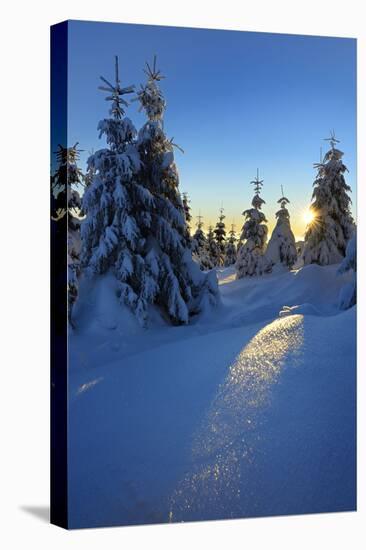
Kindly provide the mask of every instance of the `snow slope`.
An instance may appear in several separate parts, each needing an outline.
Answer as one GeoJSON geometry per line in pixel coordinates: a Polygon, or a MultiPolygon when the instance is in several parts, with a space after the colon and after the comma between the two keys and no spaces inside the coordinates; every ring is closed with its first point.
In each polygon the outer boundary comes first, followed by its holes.
{"type": "Polygon", "coordinates": [[[96,284],[81,283],[79,305],[75,310],[77,330],[70,334],[69,404],[69,487],[71,527],[133,524],[347,510],[355,509],[355,308],[340,312],[337,308],[340,289],[348,280],[348,274],[336,276],[337,266],[322,267],[311,265],[300,270],[235,281],[232,267],[218,271],[223,304],[209,316],[197,319],[191,326],[168,327],[154,311],[152,326],[147,330],[140,329],[131,315],[115,302],[113,278],[105,277],[96,284]]]}

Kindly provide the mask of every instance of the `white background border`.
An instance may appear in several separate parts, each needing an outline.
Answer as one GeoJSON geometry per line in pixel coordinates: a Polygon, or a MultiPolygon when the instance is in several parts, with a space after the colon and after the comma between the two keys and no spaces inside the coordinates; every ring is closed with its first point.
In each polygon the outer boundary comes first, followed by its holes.
{"type": "MultiPolygon", "coordinates": [[[[67,18],[276,32],[358,37],[358,212],[362,215],[365,208],[365,101],[366,37],[362,1],[308,0],[301,2],[280,0],[272,1],[257,0],[250,2],[226,0],[215,7],[212,1],[183,1],[140,0],[136,2],[88,0],[88,2],[63,0],[52,2],[34,1],[9,1],[2,6],[1,45],[1,166],[0,173],[1,205],[1,296],[0,305],[1,335],[0,405],[1,409],[0,456],[1,546],[7,550],[33,547],[38,549],[83,548],[90,550],[104,548],[156,548],[160,549],[243,547],[294,549],[361,549],[361,528],[366,524],[365,511],[365,347],[360,333],[365,331],[365,222],[359,217],[359,304],[358,422],[359,496],[358,513],[318,515],[146,527],[103,529],[66,532],[25,511],[25,507],[47,507],[49,494],[49,196],[49,25],[67,18]]],[[[334,112],[334,127],[338,117],[334,112]]]]}

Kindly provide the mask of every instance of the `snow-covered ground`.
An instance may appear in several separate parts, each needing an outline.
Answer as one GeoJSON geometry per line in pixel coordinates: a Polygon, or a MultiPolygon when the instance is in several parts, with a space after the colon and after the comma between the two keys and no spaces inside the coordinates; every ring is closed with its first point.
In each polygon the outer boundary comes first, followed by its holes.
{"type": "Polygon", "coordinates": [[[218,270],[223,304],[189,326],[169,327],[153,311],[150,329],[141,329],[131,314],[116,302],[113,278],[105,277],[96,284],[81,282],[80,298],[75,307],[76,329],[69,338],[69,510],[71,527],[132,524],[350,510],[356,507],[355,429],[356,309],[338,310],[338,298],[341,287],[349,280],[349,274],[336,276],[337,266],[322,267],[311,265],[296,271],[278,273],[261,277],[235,280],[233,268],[218,270]]]}

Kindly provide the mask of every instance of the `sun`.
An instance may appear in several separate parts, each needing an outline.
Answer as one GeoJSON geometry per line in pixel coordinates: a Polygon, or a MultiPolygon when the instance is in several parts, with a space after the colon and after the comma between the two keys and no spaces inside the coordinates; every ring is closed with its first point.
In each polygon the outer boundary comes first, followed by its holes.
{"type": "Polygon", "coordinates": [[[305,211],[303,216],[304,220],[305,221],[307,225],[311,224],[314,220],[315,217],[313,212],[309,209],[305,211]]]}

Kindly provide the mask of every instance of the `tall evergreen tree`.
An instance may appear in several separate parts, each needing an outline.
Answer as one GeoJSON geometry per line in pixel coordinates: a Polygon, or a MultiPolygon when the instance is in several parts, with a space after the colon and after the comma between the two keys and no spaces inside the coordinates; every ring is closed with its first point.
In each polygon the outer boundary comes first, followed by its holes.
{"type": "Polygon", "coordinates": [[[275,228],[274,228],[266,250],[266,258],[273,265],[282,265],[290,269],[291,269],[297,260],[297,253],[295,239],[294,235],[291,229],[289,212],[286,206],[290,201],[284,195],[282,185],[281,190],[282,193],[280,199],[277,201],[281,207],[276,213],[277,222],[275,228]]]}
{"type": "Polygon", "coordinates": [[[331,148],[324,157],[323,161],[314,165],[317,169],[317,175],[313,185],[314,187],[312,198],[313,201],[310,208],[314,218],[306,229],[304,250],[303,254],[304,264],[316,263],[322,265],[338,263],[344,258],[348,241],[352,235],[354,228],[354,222],[350,210],[351,199],[348,194],[351,190],[345,181],[344,174],[347,170],[346,166],[342,163],[343,152],[336,148],[337,140],[333,131],[330,138],[325,139],[330,142],[331,148]]]}
{"type": "Polygon", "coordinates": [[[210,258],[208,240],[203,230],[203,218],[199,213],[196,232],[194,233],[192,241],[192,247],[193,257],[195,261],[200,265],[201,270],[205,271],[209,270],[213,268],[213,264],[210,258]]]}
{"type": "Polygon", "coordinates": [[[226,237],[226,229],[224,220],[225,218],[224,212],[224,208],[222,206],[220,209],[219,219],[214,230],[215,238],[217,244],[218,254],[218,260],[216,264],[218,266],[223,266],[225,263],[225,259],[226,237]]]}
{"type": "Polygon", "coordinates": [[[233,223],[229,232],[229,238],[228,238],[226,247],[225,252],[225,265],[228,266],[235,264],[237,257],[237,239],[235,230],[235,226],[233,223]]]}
{"type": "Polygon", "coordinates": [[[237,278],[239,279],[248,276],[252,276],[261,275],[266,272],[269,272],[271,268],[269,263],[266,259],[264,254],[265,252],[268,229],[266,225],[267,221],[261,209],[265,201],[259,196],[263,185],[263,180],[259,180],[259,175],[257,169],[257,177],[250,183],[254,185],[255,194],[252,201],[252,208],[244,211],[245,222],[242,228],[242,232],[241,236],[243,243],[239,251],[236,264],[237,278]]]}
{"type": "Polygon", "coordinates": [[[73,308],[78,296],[78,278],[80,274],[80,263],[81,241],[80,233],[81,213],[81,200],[78,187],[83,184],[83,174],[77,164],[80,151],[77,147],[79,143],[75,143],[72,147],[67,148],[59,145],[56,154],[58,166],[52,180],[53,207],[52,218],[58,225],[57,230],[64,232],[64,235],[67,230],[67,257],[68,275],[67,279],[68,303],[68,317],[71,322],[73,308]]]}
{"type": "Polygon", "coordinates": [[[208,228],[208,232],[207,236],[209,255],[210,260],[214,268],[215,267],[219,265],[220,254],[220,251],[216,240],[213,226],[210,224],[208,228]]]}
{"type": "Polygon", "coordinates": [[[61,220],[67,213],[75,220],[70,220],[70,223],[76,223],[80,219],[76,215],[81,206],[81,202],[80,195],[78,191],[78,186],[83,184],[83,174],[77,163],[80,151],[77,147],[79,142],[68,148],[58,145],[58,151],[56,151],[57,169],[52,178],[51,184],[52,186],[52,193],[55,200],[53,201],[52,218],[55,220],[61,220]]]}
{"type": "Polygon", "coordinates": [[[94,175],[83,196],[82,207],[87,217],[82,225],[83,252],[82,259],[87,275],[98,275],[111,271],[120,283],[120,300],[133,310],[142,324],[145,322],[147,303],[154,291],[155,281],[150,277],[141,254],[141,226],[150,222],[149,212],[153,199],[149,191],[137,181],[137,174],[140,168],[140,159],[134,140],[137,133],[130,119],[125,116],[125,108],[128,104],[123,97],[133,92],[133,86],[121,87],[118,69],[118,58],[115,57],[115,84],[111,83],[101,76],[104,85],[99,88],[108,93],[107,100],[111,102],[110,117],[100,121],[98,125],[99,137],[105,136],[108,147],[97,151],[88,158],[88,171],[94,175]]]}
{"type": "Polygon", "coordinates": [[[148,190],[152,197],[152,203],[150,211],[150,223],[144,226],[144,258],[154,282],[153,289],[148,301],[158,305],[173,324],[187,323],[190,315],[198,313],[208,304],[216,304],[218,297],[216,274],[204,275],[192,258],[192,254],[187,244],[187,226],[184,207],[179,190],[179,179],[173,152],[174,143],[165,136],[163,125],[163,116],[166,106],[164,98],[158,84],[163,77],[156,67],[156,57],[152,66],[146,65],[147,83],[141,87],[137,97],[140,103],[140,108],[145,111],[148,119],[140,131],[138,137],[138,148],[142,162],[139,177],[140,181],[148,190]]]}

